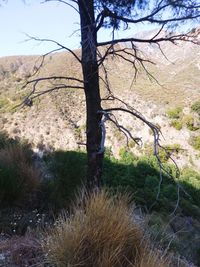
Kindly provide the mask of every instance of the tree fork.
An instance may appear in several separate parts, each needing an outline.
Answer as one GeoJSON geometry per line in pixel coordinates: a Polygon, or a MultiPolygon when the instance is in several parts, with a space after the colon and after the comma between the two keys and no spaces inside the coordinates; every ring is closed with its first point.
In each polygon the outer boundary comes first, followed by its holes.
{"type": "Polygon", "coordinates": [[[84,83],[84,89],[86,100],[87,117],[86,120],[87,146],[87,183],[86,185],[89,190],[95,187],[99,187],[101,184],[102,166],[104,154],[100,149],[102,135],[100,126],[101,120],[102,115],[98,111],[102,110],[101,105],[101,101],[99,83],[99,75],[97,57],[97,37],[95,21],[94,8],[94,0],[79,0],[78,2],[80,15],[81,29],[82,60],[82,68],[84,83]]]}

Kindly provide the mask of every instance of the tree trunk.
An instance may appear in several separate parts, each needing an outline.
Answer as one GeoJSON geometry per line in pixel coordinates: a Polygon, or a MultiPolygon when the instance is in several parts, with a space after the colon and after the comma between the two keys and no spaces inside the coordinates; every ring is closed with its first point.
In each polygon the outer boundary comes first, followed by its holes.
{"type": "Polygon", "coordinates": [[[102,135],[100,125],[101,120],[101,116],[98,112],[101,108],[101,102],[99,86],[99,76],[97,58],[97,45],[96,47],[97,40],[94,11],[94,5],[93,0],[78,0],[80,16],[81,28],[81,35],[82,57],[82,67],[84,82],[84,86],[86,101],[86,111],[87,117],[86,121],[87,143],[87,185],[89,189],[100,186],[101,182],[103,156],[103,153],[99,153],[101,140],[102,135]]]}

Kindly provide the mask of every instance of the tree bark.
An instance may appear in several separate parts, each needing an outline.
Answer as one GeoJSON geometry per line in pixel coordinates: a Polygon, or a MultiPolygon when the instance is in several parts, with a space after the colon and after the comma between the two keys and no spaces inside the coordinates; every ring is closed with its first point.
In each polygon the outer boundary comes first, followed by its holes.
{"type": "Polygon", "coordinates": [[[95,22],[94,7],[94,0],[78,0],[80,16],[81,28],[81,35],[82,57],[82,67],[84,83],[84,87],[86,100],[86,112],[87,116],[86,121],[87,145],[87,186],[90,190],[95,187],[99,187],[101,183],[102,167],[103,157],[104,157],[103,153],[99,153],[100,149],[100,145],[102,136],[100,125],[101,119],[101,115],[97,112],[101,110],[101,101],[99,85],[99,75],[97,57],[97,38],[95,22]]]}

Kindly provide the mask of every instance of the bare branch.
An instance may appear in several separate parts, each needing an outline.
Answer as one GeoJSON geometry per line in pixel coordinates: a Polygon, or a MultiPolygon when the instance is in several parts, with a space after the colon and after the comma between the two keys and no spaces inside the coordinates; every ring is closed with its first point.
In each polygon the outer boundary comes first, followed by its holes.
{"type": "Polygon", "coordinates": [[[157,38],[154,37],[149,39],[131,38],[124,38],[107,41],[98,43],[97,44],[98,47],[108,45],[112,45],[116,44],[129,42],[142,43],[150,43],[148,44],[157,43],[166,42],[170,42],[174,44],[176,41],[180,41],[191,42],[195,44],[199,44],[197,40],[196,42],[193,37],[192,39],[188,32],[187,34],[180,34],[169,36],[157,38]]]}
{"type": "Polygon", "coordinates": [[[32,84],[32,89],[31,91],[25,98],[22,102],[13,108],[15,109],[19,107],[30,106],[32,106],[33,102],[34,99],[39,97],[45,94],[50,93],[54,91],[57,91],[61,89],[84,89],[84,82],[81,80],[73,77],[61,76],[49,76],[51,77],[46,77],[38,78],[31,80],[27,81],[23,86],[22,89],[26,88],[28,85],[32,84]],[[38,85],[42,82],[62,81],[63,80],[68,81],[72,81],[77,82],[82,84],[82,86],[78,85],[73,85],[61,83],[57,84],[52,84],[51,87],[45,90],[39,90],[37,89],[38,85]]]}
{"type": "MultiPolygon", "coordinates": [[[[67,5],[74,9],[79,15],[79,10],[71,4],[63,0],[43,0],[45,1],[41,2],[42,4],[48,2],[59,2],[67,5]]],[[[73,2],[77,4],[77,1],[73,0],[69,0],[72,2],[73,2]]]]}
{"type": "Polygon", "coordinates": [[[29,35],[26,34],[26,35],[29,39],[27,41],[33,40],[41,42],[48,42],[52,43],[56,45],[62,49],[67,51],[71,53],[81,65],[82,62],[81,59],[77,56],[75,52],[67,47],[54,40],[50,39],[43,39],[35,37],[33,37],[29,35]]]}
{"type": "Polygon", "coordinates": [[[52,50],[44,54],[38,58],[38,62],[41,58],[41,61],[37,67],[37,60],[35,63],[35,67],[34,65],[35,69],[35,72],[31,75],[32,77],[36,75],[42,67],[44,63],[46,57],[51,54],[55,52],[58,52],[64,49],[62,48],[59,48],[52,50]]]}
{"type": "Polygon", "coordinates": [[[76,78],[75,77],[59,76],[49,76],[51,77],[46,77],[38,78],[31,80],[27,81],[25,85],[21,88],[25,88],[27,85],[32,83],[37,84],[39,82],[44,81],[59,80],[75,81],[80,83],[84,84],[84,81],[76,78]]]}
{"type": "MultiPolygon", "coordinates": [[[[162,147],[160,143],[160,138],[161,132],[159,128],[155,125],[144,118],[144,116],[139,113],[132,108],[131,109],[119,108],[115,107],[117,108],[111,108],[105,109],[101,112],[107,112],[105,113],[114,115],[113,114],[112,112],[117,111],[121,111],[129,114],[137,118],[143,122],[152,130],[154,138],[154,143],[153,141],[154,147],[154,156],[156,157],[160,171],[160,178],[158,186],[158,190],[155,202],[152,204],[151,209],[155,204],[156,202],[159,198],[161,187],[163,180],[163,172],[167,174],[167,176],[173,178],[171,174],[163,165],[159,155],[159,149],[164,149],[166,152],[166,148],[162,147]]],[[[136,142],[141,141],[141,138],[139,138],[135,139],[125,127],[121,125],[116,121],[112,120],[111,115],[109,115],[109,120],[113,122],[118,128],[121,131],[127,136],[136,142]]],[[[180,188],[182,189],[181,185],[177,182],[178,190],[177,188],[178,195],[177,202],[175,208],[173,212],[174,214],[179,204],[179,196],[180,188]]],[[[176,163],[170,155],[170,159],[172,160],[176,167],[176,176],[178,177],[180,176],[180,172],[178,167],[176,163]]],[[[126,102],[120,101],[124,104],[126,102]]],[[[125,106],[129,107],[127,104],[125,106]]],[[[186,193],[184,189],[182,190],[186,193]]]]}

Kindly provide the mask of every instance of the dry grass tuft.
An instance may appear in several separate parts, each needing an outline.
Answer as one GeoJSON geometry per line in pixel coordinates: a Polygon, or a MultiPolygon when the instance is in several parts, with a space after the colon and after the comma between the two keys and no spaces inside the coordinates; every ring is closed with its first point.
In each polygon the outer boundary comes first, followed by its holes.
{"type": "Polygon", "coordinates": [[[17,236],[14,236],[2,242],[0,242],[0,251],[4,254],[6,258],[5,263],[6,261],[5,266],[35,266],[40,267],[44,266],[44,256],[43,252],[39,238],[35,234],[31,233],[27,233],[26,235],[21,237],[17,236]]]}
{"type": "Polygon", "coordinates": [[[8,203],[12,204],[16,201],[25,199],[28,194],[32,192],[35,192],[38,187],[40,183],[40,173],[33,164],[31,156],[32,156],[32,152],[28,147],[17,144],[13,144],[5,147],[0,150],[0,168],[1,172],[0,181],[0,203],[8,203]]]}
{"type": "Polygon", "coordinates": [[[47,251],[51,261],[59,267],[69,266],[71,267],[75,266],[90,267],[120,267],[124,266],[147,267],[168,266],[166,262],[160,259],[159,255],[148,249],[147,242],[139,226],[133,222],[133,215],[129,209],[127,204],[128,198],[122,196],[110,197],[106,191],[101,191],[81,199],[75,207],[71,217],[66,216],[59,219],[56,225],[47,238],[47,241],[44,246],[45,251],[47,251]]]}

